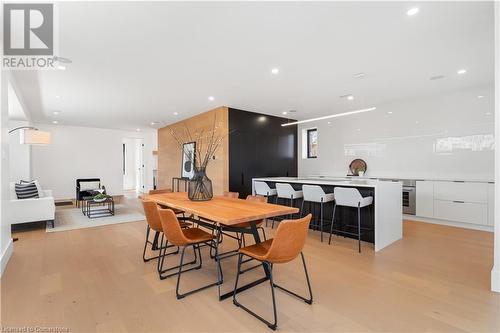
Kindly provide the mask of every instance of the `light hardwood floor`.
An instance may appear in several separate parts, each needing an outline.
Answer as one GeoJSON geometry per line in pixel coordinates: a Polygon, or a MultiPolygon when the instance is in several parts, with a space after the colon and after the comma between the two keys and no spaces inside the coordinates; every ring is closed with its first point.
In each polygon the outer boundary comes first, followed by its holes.
{"type": "MultiPolygon", "coordinates": [[[[370,245],[364,244],[361,255],[357,253],[355,241],[335,236],[332,246],[320,242],[318,232],[311,231],[305,249],[314,295],[314,304],[310,306],[277,290],[278,314],[278,331],[286,332],[500,332],[500,294],[489,292],[489,279],[492,262],[492,234],[484,232],[406,221],[403,240],[375,254],[370,245]]],[[[141,257],[145,231],[145,221],[48,234],[41,230],[18,232],[13,255],[1,282],[1,326],[62,326],[76,332],[268,332],[268,328],[242,310],[235,307],[230,299],[218,302],[216,288],[208,289],[179,301],[175,299],[175,279],[158,280],[154,262],[143,263],[141,257]]],[[[299,260],[289,264],[276,266],[275,278],[277,282],[304,293],[306,286],[299,260]]],[[[266,283],[241,294],[240,301],[271,317],[270,286],[266,283]]],[[[183,289],[215,280],[215,267],[204,248],[204,268],[183,275],[183,289]]],[[[233,288],[236,258],[223,261],[225,280],[224,291],[233,288]]],[[[244,282],[263,274],[260,269],[242,275],[244,282]]],[[[139,208],[137,201],[126,199],[127,203],[139,208]]],[[[178,260],[177,255],[167,260],[170,265],[178,260]]],[[[224,240],[226,249],[235,243],[224,240]]],[[[272,236],[273,230],[267,229],[268,235],[272,236]]]]}

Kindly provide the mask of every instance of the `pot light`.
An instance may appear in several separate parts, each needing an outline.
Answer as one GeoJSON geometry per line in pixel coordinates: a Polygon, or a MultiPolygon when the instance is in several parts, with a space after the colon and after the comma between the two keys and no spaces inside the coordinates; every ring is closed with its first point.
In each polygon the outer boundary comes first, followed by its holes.
{"type": "Polygon", "coordinates": [[[349,100],[353,100],[354,98],[354,96],[352,95],[348,95],[346,98],[349,100]]]}
{"type": "Polygon", "coordinates": [[[457,71],[457,74],[462,75],[466,73],[467,72],[466,69],[461,69],[457,71]]]}
{"type": "Polygon", "coordinates": [[[283,111],[282,113],[283,115],[287,115],[287,111],[283,111]]]}
{"type": "Polygon", "coordinates": [[[419,8],[417,7],[413,7],[415,8],[412,8],[407,11],[407,15],[409,16],[413,16],[417,14],[419,12],[419,8]]]}
{"type": "Polygon", "coordinates": [[[331,123],[331,121],[329,121],[326,123],[330,125],[331,123]]]}
{"type": "Polygon", "coordinates": [[[55,120],[51,122],[54,124],[58,124],[58,122],[59,121],[55,120]]]}
{"type": "Polygon", "coordinates": [[[480,99],[484,98],[484,96],[482,95],[478,95],[477,98],[480,99]]]}
{"type": "Polygon", "coordinates": [[[285,123],[280,126],[289,126],[294,125],[311,122],[327,119],[340,117],[350,115],[367,112],[376,110],[376,107],[371,107],[369,108],[356,110],[354,111],[350,111],[342,113],[325,116],[321,117],[304,120],[296,121],[297,122],[285,123]]]}
{"type": "Polygon", "coordinates": [[[272,68],[271,71],[272,74],[278,74],[279,72],[279,68],[272,68]]]}
{"type": "Polygon", "coordinates": [[[214,96],[209,96],[208,99],[210,101],[214,101],[215,97],[214,99],[214,96]]]}
{"type": "Polygon", "coordinates": [[[66,70],[66,66],[62,65],[59,65],[56,67],[60,70],[66,70]]]}
{"type": "Polygon", "coordinates": [[[493,113],[490,112],[486,112],[485,115],[489,116],[493,113]]]}
{"type": "Polygon", "coordinates": [[[59,115],[61,111],[53,111],[53,115],[58,116],[59,115]]]}
{"type": "Polygon", "coordinates": [[[388,111],[387,114],[393,114],[393,112],[392,111],[388,111]]]}
{"type": "Polygon", "coordinates": [[[352,76],[357,79],[365,77],[366,75],[365,73],[359,72],[361,73],[357,73],[352,76]]]}
{"type": "Polygon", "coordinates": [[[58,95],[55,96],[56,99],[60,99],[60,96],[58,95]]]}
{"type": "Polygon", "coordinates": [[[139,128],[137,128],[136,131],[139,132],[142,130],[139,128]]]}
{"type": "Polygon", "coordinates": [[[173,115],[177,116],[179,113],[178,112],[174,112],[173,115]]]}

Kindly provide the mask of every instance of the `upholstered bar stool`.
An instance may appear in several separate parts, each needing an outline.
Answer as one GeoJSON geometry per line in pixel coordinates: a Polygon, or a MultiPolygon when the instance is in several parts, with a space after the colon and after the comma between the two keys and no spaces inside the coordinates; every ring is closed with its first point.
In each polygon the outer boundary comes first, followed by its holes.
{"type": "Polygon", "coordinates": [[[275,189],[271,189],[267,183],[262,181],[255,181],[254,184],[255,195],[258,195],[267,197],[276,196],[277,194],[277,190],[275,189]]]}
{"type": "Polygon", "coordinates": [[[373,197],[371,196],[363,197],[357,188],[353,188],[335,187],[334,192],[335,199],[335,203],[332,218],[332,222],[330,232],[329,240],[329,244],[331,243],[331,239],[334,228],[334,224],[336,208],[338,206],[350,207],[357,208],[357,226],[349,225],[345,225],[348,227],[357,229],[357,233],[349,232],[342,230],[334,230],[340,233],[346,234],[358,237],[358,252],[361,252],[361,208],[370,206],[373,202],[373,197]]]}
{"type": "MultiPolygon", "coordinates": [[[[277,191],[275,188],[271,189],[267,183],[262,181],[255,181],[254,184],[255,195],[258,196],[263,196],[267,198],[277,196],[277,191]]],[[[268,223],[267,218],[266,220],[266,228],[268,223]]]]}
{"type": "MultiPolygon", "coordinates": [[[[303,192],[300,190],[296,190],[288,183],[276,183],[277,196],[276,199],[276,204],[278,203],[278,199],[281,199],[290,200],[290,207],[294,207],[294,200],[299,199],[303,197],[303,192]]],[[[289,217],[289,218],[293,218],[293,214],[292,213],[289,217]]],[[[273,223],[272,227],[274,227],[274,220],[273,223]]]]}
{"type": "Polygon", "coordinates": [[[301,216],[303,215],[304,209],[304,203],[307,202],[312,204],[316,203],[320,203],[320,217],[318,222],[317,216],[312,218],[317,223],[313,223],[317,227],[319,226],[321,233],[321,242],[323,242],[323,237],[324,215],[323,216],[324,209],[324,203],[334,202],[334,194],[330,193],[326,194],[321,186],[317,185],[303,185],[302,188],[303,195],[303,199],[301,207],[301,216]]]}

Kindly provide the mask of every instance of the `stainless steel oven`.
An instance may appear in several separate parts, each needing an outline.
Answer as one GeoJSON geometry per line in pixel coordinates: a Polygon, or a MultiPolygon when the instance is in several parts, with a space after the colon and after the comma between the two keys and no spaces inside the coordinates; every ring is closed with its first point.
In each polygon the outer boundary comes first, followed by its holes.
{"type": "Polygon", "coordinates": [[[416,215],[416,182],[413,180],[403,180],[402,183],[403,183],[402,192],[402,210],[404,214],[416,215]]]}

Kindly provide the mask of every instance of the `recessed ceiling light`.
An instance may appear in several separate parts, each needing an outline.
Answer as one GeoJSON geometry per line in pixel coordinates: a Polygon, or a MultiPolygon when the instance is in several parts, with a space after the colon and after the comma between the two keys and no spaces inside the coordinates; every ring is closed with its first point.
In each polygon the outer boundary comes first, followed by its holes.
{"type": "Polygon", "coordinates": [[[138,132],[142,130],[139,128],[136,129],[137,133],[138,132]]]}
{"type": "Polygon", "coordinates": [[[214,96],[210,96],[209,95],[208,100],[213,101],[214,101],[215,97],[214,99],[214,96]]]}
{"type": "Polygon", "coordinates": [[[58,95],[55,96],[56,99],[60,99],[60,96],[58,95]]]}
{"type": "Polygon", "coordinates": [[[352,95],[350,95],[348,96],[347,97],[348,100],[353,100],[354,98],[354,96],[352,95]]]}
{"type": "Polygon", "coordinates": [[[283,115],[287,115],[287,111],[283,111],[282,113],[283,115]]]}
{"type": "Polygon", "coordinates": [[[58,122],[59,121],[55,120],[51,122],[54,124],[58,124],[58,122]]]}
{"type": "Polygon", "coordinates": [[[477,98],[480,99],[484,98],[484,96],[482,95],[478,95],[477,98]]]}
{"type": "Polygon", "coordinates": [[[410,16],[416,15],[419,11],[419,8],[417,7],[413,7],[415,8],[412,8],[407,11],[407,15],[410,16]]]}
{"type": "Polygon", "coordinates": [[[362,130],[360,129],[359,127],[357,130],[358,132],[362,130]]]}
{"type": "Polygon", "coordinates": [[[59,115],[61,111],[53,111],[53,115],[57,116],[58,115],[59,115]]]}
{"type": "Polygon", "coordinates": [[[468,71],[465,69],[461,69],[457,71],[457,74],[462,75],[466,73],[468,71]]]}
{"type": "Polygon", "coordinates": [[[387,114],[393,114],[393,112],[392,111],[388,111],[387,114]]]}
{"type": "Polygon", "coordinates": [[[419,124],[419,123],[418,119],[416,122],[415,120],[415,124],[419,124]]]}
{"type": "Polygon", "coordinates": [[[271,71],[272,74],[278,74],[279,72],[279,68],[272,68],[271,71]]]}
{"type": "Polygon", "coordinates": [[[493,114],[490,112],[486,112],[485,115],[489,116],[489,115],[493,114]]]}
{"type": "Polygon", "coordinates": [[[177,116],[179,113],[178,112],[174,112],[173,115],[177,116]]]}
{"type": "Polygon", "coordinates": [[[328,121],[327,124],[331,124],[331,121],[328,121]]]}
{"type": "Polygon", "coordinates": [[[357,73],[352,76],[355,78],[362,78],[366,76],[366,74],[361,72],[359,73],[357,73]]]}
{"type": "Polygon", "coordinates": [[[62,65],[59,65],[56,67],[60,70],[66,70],[66,66],[62,65]]]}

